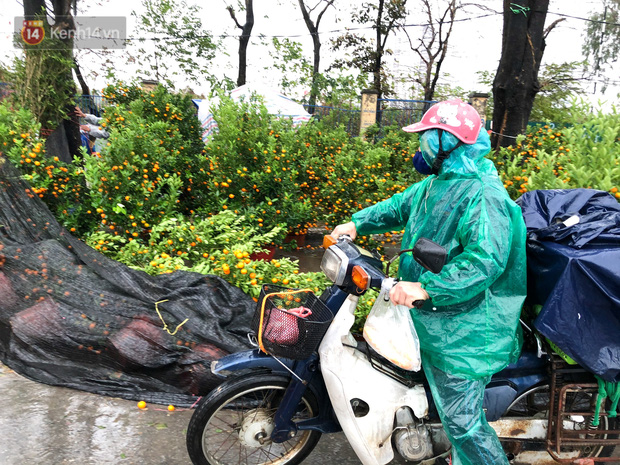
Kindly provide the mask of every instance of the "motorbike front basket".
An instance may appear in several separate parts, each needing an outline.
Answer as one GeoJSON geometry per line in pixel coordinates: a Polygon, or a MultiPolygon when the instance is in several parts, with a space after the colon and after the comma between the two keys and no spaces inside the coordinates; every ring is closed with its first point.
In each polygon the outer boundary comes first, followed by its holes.
{"type": "Polygon", "coordinates": [[[294,289],[271,285],[263,285],[251,326],[257,337],[261,350],[274,356],[298,360],[307,359],[318,347],[333,318],[332,312],[308,289],[294,289]]]}

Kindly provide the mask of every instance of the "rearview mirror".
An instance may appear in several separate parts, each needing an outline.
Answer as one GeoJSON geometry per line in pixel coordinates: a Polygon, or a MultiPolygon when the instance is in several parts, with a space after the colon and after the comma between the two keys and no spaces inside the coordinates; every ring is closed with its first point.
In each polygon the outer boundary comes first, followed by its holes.
{"type": "Polygon", "coordinates": [[[428,270],[435,274],[439,273],[442,269],[447,259],[447,252],[445,248],[438,244],[426,238],[422,237],[416,243],[412,251],[415,261],[428,270]]]}

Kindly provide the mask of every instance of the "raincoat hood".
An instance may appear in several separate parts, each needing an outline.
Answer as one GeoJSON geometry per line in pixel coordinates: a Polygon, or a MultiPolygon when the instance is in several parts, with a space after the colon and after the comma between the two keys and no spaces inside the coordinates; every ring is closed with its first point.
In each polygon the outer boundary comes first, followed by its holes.
{"type": "MultiPolygon", "coordinates": [[[[481,169],[480,163],[489,152],[491,148],[490,137],[486,131],[481,130],[478,135],[477,140],[472,144],[464,144],[453,151],[443,164],[440,173],[447,173],[470,174],[479,173],[481,169]]],[[[428,165],[432,167],[439,150],[439,131],[436,129],[431,129],[423,132],[420,136],[420,149],[425,160],[428,165]]],[[[449,150],[456,146],[459,141],[454,135],[446,131],[442,131],[442,145],[445,150],[449,150]]]]}

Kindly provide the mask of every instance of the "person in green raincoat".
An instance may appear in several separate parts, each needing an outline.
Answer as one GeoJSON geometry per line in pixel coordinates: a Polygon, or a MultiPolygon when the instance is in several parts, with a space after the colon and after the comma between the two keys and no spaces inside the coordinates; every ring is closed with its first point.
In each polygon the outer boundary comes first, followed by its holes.
{"type": "Polygon", "coordinates": [[[441,244],[448,252],[447,264],[437,275],[425,270],[407,252],[400,257],[399,280],[389,294],[395,304],[408,305],[420,342],[423,366],[442,422],[452,445],[452,464],[457,465],[496,465],[508,463],[496,434],[486,421],[482,406],[484,390],[492,375],[518,359],[521,347],[520,313],[526,292],[525,226],[520,209],[509,197],[492,162],[484,157],[490,152],[490,138],[482,128],[480,116],[472,106],[457,99],[436,103],[424,115],[421,121],[405,128],[406,132],[420,132],[420,151],[413,160],[418,172],[427,170],[432,174],[403,192],[354,214],[351,222],[337,226],[332,233],[332,237],[375,234],[404,229],[401,248],[410,249],[421,236],[441,244]],[[413,302],[424,299],[423,308],[414,308],[413,302]]]}

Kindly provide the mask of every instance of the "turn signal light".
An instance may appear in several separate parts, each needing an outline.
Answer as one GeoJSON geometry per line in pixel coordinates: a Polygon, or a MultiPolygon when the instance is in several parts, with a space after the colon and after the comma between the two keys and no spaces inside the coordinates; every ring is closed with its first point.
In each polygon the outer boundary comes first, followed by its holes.
{"type": "Polygon", "coordinates": [[[335,239],[330,235],[326,235],[325,237],[324,235],[322,247],[325,249],[326,249],[333,245],[337,243],[337,240],[335,239]]]}
{"type": "Polygon", "coordinates": [[[370,282],[370,278],[367,272],[361,267],[361,266],[357,265],[352,268],[352,280],[356,285],[359,288],[364,290],[368,289],[370,282]]]}

